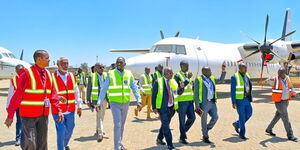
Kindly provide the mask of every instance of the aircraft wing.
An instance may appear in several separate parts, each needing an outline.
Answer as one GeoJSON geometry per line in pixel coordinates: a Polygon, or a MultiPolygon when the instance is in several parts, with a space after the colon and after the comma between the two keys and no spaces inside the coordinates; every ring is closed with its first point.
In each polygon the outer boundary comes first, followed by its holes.
{"type": "Polygon", "coordinates": [[[115,52],[130,53],[142,53],[143,54],[151,52],[150,51],[150,49],[110,49],[110,52],[115,52]]]}

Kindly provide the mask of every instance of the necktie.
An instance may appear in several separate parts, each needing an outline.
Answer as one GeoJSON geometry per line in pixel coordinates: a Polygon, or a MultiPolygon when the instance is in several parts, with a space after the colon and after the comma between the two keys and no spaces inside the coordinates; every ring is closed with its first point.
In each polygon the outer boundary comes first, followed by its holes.
{"type": "Polygon", "coordinates": [[[172,100],[173,102],[172,97],[170,86],[170,83],[168,79],[167,81],[167,85],[168,97],[168,103],[171,104],[172,104],[172,100]]]}
{"type": "Polygon", "coordinates": [[[41,78],[43,84],[45,80],[45,69],[42,69],[41,72],[41,78]]]}

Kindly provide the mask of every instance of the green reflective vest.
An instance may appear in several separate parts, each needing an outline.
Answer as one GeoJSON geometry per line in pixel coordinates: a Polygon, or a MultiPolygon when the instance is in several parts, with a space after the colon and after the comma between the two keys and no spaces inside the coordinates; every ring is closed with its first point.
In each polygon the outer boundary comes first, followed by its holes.
{"type": "MultiPolygon", "coordinates": [[[[149,95],[152,94],[152,85],[151,87],[152,83],[152,77],[150,75],[146,75],[145,72],[143,75],[142,73],[143,80],[142,87],[146,95],[147,94],[149,95]]],[[[140,94],[143,94],[141,90],[140,89],[140,94]]]]}
{"type": "MultiPolygon", "coordinates": [[[[203,80],[202,76],[200,76],[196,79],[198,79],[199,85],[199,103],[202,103],[203,101],[203,80]]],[[[217,98],[216,86],[215,77],[211,75],[210,78],[213,82],[215,89],[215,91],[214,96],[216,100],[217,98]]]]}
{"type": "MultiPolygon", "coordinates": [[[[245,86],[243,78],[239,72],[238,72],[234,74],[236,81],[236,89],[235,98],[238,100],[243,100],[244,98],[244,90],[245,86]]],[[[246,73],[246,75],[248,78],[249,80],[250,78],[250,77],[248,73],[246,73]]]]}
{"type": "MultiPolygon", "coordinates": [[[[162,104],[163,96],[164,86],[165,82],[164,80],[166,79],[162,78],[158,78],[157,80],[158,86],[158,90],[156,98],[156,109],[160,109],[162,104]]],[[[178,108],[178,102],[175,101],[175,99],[176,99],[178,95],[177,94],[177,87],[178,87],[177,83],[174,79],[170,79],[170,87],[172,91],[174,98],[174,107],[176,111],[178,108]]]]}
{"type": "Polygon", "coordinates": [[[81,75],[80,74],[84,75],[83,76],[83,83],[86,84],[86,73],[84,72],[79,73],[81,74],[77,73],[76,78],[76,83],[79,84],[80,84],[81,79],[81,75]]]}
{"type": "MultiPolygon", "coordinates": [[[[99,81],[99,76],[96,74],[98,74],[96,71],[95,73],[91,73],[91,81],[92,85],[91,98],[93,101],[98,101],[99,91],[99,84],[98,79],[99,81]]],[[[103,72],[102,77],[103,77],[103,81],[105,81],[107,74],[106,72],[103,72]]]]}
{"type": "MultiPolygon", "coordinates": [[[[180,102],[189,101],[193,101],[193,92],[191,83],[190,80],[187,86],[185,86],[184,91],[181,95],[178,95],[178,98],[177,96],[176,101],[180,102]]],[[[177,74],[179,77],[181,82],[183,82],[187,79],[186,78],[183,72],[179,71],[181,72],[178,72],[177,74]]]]}
{"type": "Polygon", "coordinates": [[[159,78],[162,78],[162,76],[160,72],[158,71],[155,72],[157,79],[159,78]]]}
{"type": "Polygon", "coordinates": [[[131,72],[128,70],[124,69],[122,78],[119,73],[116,69],[113,70],[109,71],[109,75],[110,79],[108,90],[108,97],[110,102],[123,103],[128,103],[130,100],[130,91],[131,93],[130,85],[130,81],[133,80],[133,76],[131,72]]]}

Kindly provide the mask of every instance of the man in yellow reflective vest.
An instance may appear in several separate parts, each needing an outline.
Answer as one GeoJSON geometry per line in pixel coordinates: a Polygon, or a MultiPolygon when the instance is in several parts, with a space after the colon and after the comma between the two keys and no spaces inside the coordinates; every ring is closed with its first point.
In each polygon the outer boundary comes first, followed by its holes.
{"type": "Polygon", "coordinates": [[[179,142],[183,144],[188,144],[186,132],[188,132],[188,131],[193,124],[196,118],[195,116],[194,107],[194,100],[192,86],[192,79],[191,81],[192,74],[188,72],[189,66],[188,62],[186,61],[181,61],[180,64],[181,71],[177,73],[174,77],[174,78],[179,86],[183,89],[183,93],[176,98],[175,101],[178,102],[178,106],[179,106],[177,110],[179,119],[179,125],[180,133],[179,142]],[[187,116],[187,121],[186,119],[187,116]]]}
{"type": "Polygon", "coordinates": [[[156,142],[158,145],[166,145],[166,143],[162,140],[165,138],[167,143],[168,149],[175,149],[175,148],[172,141],[172,134],[170,128],[170,123],[175,111],[178,107],[178,103],[174,100],[177,96],[178,94],[182,94],[183,90],[179,90],[178,86],[176,82],[172,77],[173,77],[173,72],[171,68],[167,67],[164,70],[164,77],[162,78],[158,78],[154,83],[153,89],[152,92],[152,108],[155,114],[159,114],[161,122],[161,126],[159,130],[159,133],[157,137],[156,142]]]}
{"type": "Polygon", "coordinates": [[[163,76],[163,65],[161,64],[160,63],[157,67],[157,72],[156,70],[153,77],[153,81],[155,81],[159,78],[162,78],[163,76]]]}
{"type": "Polygon", "coordinates": [[[135,115],[138,116],[138,112],[141,111],[142,108],[147,105],[147,120],[151,120],[150,111],[151,113],[151,104],[152,86],[152,78],[150,74],[150,68],[148,67],[145,68],[145,73],[140,76],[139,83],[139,87],[140,93],[142,100],[142,105],[140,110],[139,111],[136,107],[135,111],[135,115]]]}
{"type": "Polygon", "coordinates": [[[210,67],[203,67],[202,70],[202,75],[198,77],[195,81],[194,92],[195,107],[196,111],[202,111],[201,121],[203,140],[203,142],[207,143],[211,143],[210,139],[209,141],[208,131],[212,129],[216,123],[218,119],[217,107],[216,102],[217,99],[216,84],[214,76],[210,75],[212,74],[210,67]],[[207,125],[207,117],[208,113],[210,115],[211,119],[207,125]]]}
{"type": "Polygon", "coordinates": [[[126,149],[122,143],[124,127],[128,111],[130,99],[130,95],[131,91],[132,90],[135,97],[137,101],[138,109],[141,107],[141,97],[140,97],[138,89],[134,81],[134,78],[131,72],[131,71],[124,69],[126,65],[125,59],[122,57],[118,57],[116,61],[116,69],[109,71],[109,72],[102,86],[98,100],[98,109],[101,109],[101,105],[103,105],[103,102],[107,92],[113,117],[114,125],[114,149],[117,150],[124,150],[126,149]]]}
{"type": "Polygon", "coordinates": [[[239,69],[240,70],[231,77],[231,93],[232,107],[237,110],[239,117],[239,119],[235,122],[233,124],[234,127],[236,132],[238,133],[240,138],[244,140],[248,140],[245,136],[246,131],[245,127],[245,123],[249,120],[252,115],[252,108],[251,104],[252,100],[252,86],[249,75],[248,75],[247,71],[247,67],[245,63],[241,63],[238,65],[239,69]]]}
{"type": "Polygon", "coordinates": [[[87,77],[85,72],[82,72],[84,71],[80,68],[79,68],[77,73],[76,74],[76,82],[78,85],[79,90],[80,92],[80,96],[82,99],[84,104],[86,104],[85,97],[86,99],[86,90],[85,88],[87,83],[86,80],[87,77]]]}
{"type": "MultiPolygon", "coordinates": [[[[95,72],[93,73],[91,73],[91,75],[89,78],[87,89],[87,100],[89,104],[91,104],[92,109],[94,109],[93,107],[97,105],[98,100],[100,91],[106,78],[107,74],[108,73],[104,72],[104,65],[100,64],[101,63],[96,63],[94,67],[95,72]]],[[[105,101],[103,101],[100,109],[99,110],[97,106],[96,109],[96,127],[97,141],[101,143],[104,138],[104,122],[103,124],[105,112],[108,103],[107,100],[106,95],[104,100],[105,101]]]]}

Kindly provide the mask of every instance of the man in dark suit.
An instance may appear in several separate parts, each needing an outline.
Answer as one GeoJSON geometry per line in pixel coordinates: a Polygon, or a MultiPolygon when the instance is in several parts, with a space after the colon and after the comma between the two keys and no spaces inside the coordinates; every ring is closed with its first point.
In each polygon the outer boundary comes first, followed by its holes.
{"type": "Polygon", "coordinates": [[[152,108],[155,114],[159,114],[160,115],[161,125],[158,136],[156,141],[158,145],[165,145],[166,143],[162,141],[164,137],[166,140],[168,147],[168,149],[174,149],[175,147],[173,146],[172,139],[172,134],[170,128],[170,122],[175,112],[175,107],[178,107],[178,104],[174,103],[174,96],[183,92],[183,90],[177,90],[178,85],[174,79],[172,79],[173,73],[172,69],[168,67],[164,69],[164,77],[160,78],[157,79],[154,83],[154,85],[152,91],[152,108]]]}
{"type": "Polygon", "coordinates": [[[249,75],[248,75],[247,71],[247,67],[245,63],[240,63],[239,66],[239,71],[232,76],[231,79],[231,91],[232,107],[237,110],[239,117],[239,119],[235,122],[233,124],[234,127],[236,132],[239,133],[239,137],[244,140],[246,140],[245,134],[246,130],[245,127],[245,123],[249,120],[252,115],[252,108],[251,104],[252,100],[252,86],[249,75]]]}

